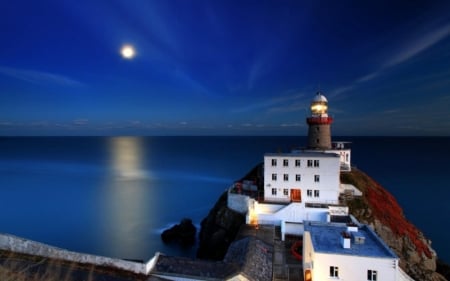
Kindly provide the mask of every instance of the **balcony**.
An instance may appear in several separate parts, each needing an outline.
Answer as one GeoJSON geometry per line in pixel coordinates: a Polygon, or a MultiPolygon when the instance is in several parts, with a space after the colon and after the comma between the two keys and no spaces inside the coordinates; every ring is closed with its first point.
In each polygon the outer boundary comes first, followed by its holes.
{"type": "Polygon", "coordinates": [[[310,117],[308,118],[307,119],[307,123],[310,125],[321,125],[326,124],[328,125],[332,123],[333,122],[333,118],[331,117],[310,117]]]}

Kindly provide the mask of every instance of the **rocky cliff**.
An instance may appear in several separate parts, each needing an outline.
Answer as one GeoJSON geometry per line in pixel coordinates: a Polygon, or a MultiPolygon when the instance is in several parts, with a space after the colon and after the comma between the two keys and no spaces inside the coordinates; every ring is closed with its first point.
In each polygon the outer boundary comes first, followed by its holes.
{"type": "Polygon", "coordinates": [[[231,242],[233,242],[241,225],[245,223],[245,216],[232,210],[227,207],[227,192],[225,191],[218,200],[215,205],[210,211],[208,215],[201,223],[201,229],[199,235],[200,244],[197,253],[197,257],[202,259],[219,260],[223,259],[231,242]]]}
{"type": "Polygon", "coordinates": [[[427,239],[422,232],[406,219],[401,208],[395,198],[378,183],[360,170],[354,169],[350,172],[341,174],[341,182],[352,184],[363,192],[363,196],[359,198],[355,198],[347,202],[351,214],[354,216],[362,223],[370,225],[375,231],[395,252],[400,258],[400,267],[413,278],[418,281],[439,281],[447,280],[444,276],[436,272],[437,266],[437,255],[431,246],[431,241],[427,239]]]}
{"type": "MultiPolygon", "coordinates": [[[[358,169],[341,174],[341,181],[355,186],[363,192],[363,196],[354,198],[347,201],[351,213],[362,223],[369,224],[396,253],[400,258],[400,267],[417,281],[446,281],[450,272],[449,266],[441,262],[437,264],[437,254],[431,247],[431,242],[424,236],[422,232],[406,219],[401,208],[393,196],[374,180],[358,169]],[[445,277],[436,271],[441,272],[445,277]]],[[[220,260],[224,257],[229,245],[235,237],[239,228],[245,221],[244,216],[227,208],[227,193],[224,192],[206,218],[202,221],[200,235],[200,246],[197,254],[197,258],[220,260]]],[[[261,167],[257,166],[243,179],[255,180],[262,183],[260,171],[261,167]]]]}

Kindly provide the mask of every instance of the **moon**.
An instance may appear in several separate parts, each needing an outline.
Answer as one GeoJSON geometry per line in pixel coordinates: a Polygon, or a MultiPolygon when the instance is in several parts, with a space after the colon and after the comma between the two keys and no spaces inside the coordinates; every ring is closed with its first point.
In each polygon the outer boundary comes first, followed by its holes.
{"type": "Polygon", "coordinates": [[[136,52],[133,46],[131,45],[125,45],[121,48],[120,52],[123,58],[127,59],[131,59],[136,56],[136,52]]]}

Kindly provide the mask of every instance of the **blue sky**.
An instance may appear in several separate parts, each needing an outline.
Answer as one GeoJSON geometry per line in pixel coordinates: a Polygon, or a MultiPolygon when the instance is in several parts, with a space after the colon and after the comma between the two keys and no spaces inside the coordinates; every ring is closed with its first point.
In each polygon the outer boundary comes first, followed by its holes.
{"type": "Polygon", "coordinates": [[[15,1],[2,1],[0,12],[0,136],[23,135],[305,135],[307,131],[305,120],[311,100],[319,88],[329,100],[329,113],[336,119],[332,126],[333,135],[363,135],[450,136],[450,1],[219,1],[175,0],[163,1],[117,0],[15,1]],[[125,44],[133,45],[137,53],[133,59],[124,59],[119,50],[125,44]]]}

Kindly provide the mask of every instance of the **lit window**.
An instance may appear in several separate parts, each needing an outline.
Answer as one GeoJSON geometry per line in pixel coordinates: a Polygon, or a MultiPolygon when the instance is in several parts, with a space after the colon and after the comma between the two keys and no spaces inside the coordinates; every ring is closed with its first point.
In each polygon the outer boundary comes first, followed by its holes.
{"type": "Polygon", "coordinates": [[[283,162],[283,166],[286,167],[287,167],[289,162],[288,159],[284,159],[283,162]]]}
{"type": "Polygon", "coordinates": [[[273,159],[271,160],[272,166],[277,166],[277,159],[273,159]]]}
{"type": "Polygon", "coordinates": [[[295,160],[295,165],[296,167],[300,167],[301,163],[300,159],[296,159],[298,160],[295,160]]]}
{"type": "Polygon", "coordinates": [[[272,195],[277,195],[277,191],[276,188],[272,188],[272,195]]]}
{"type": "Polygon", "coordinates": [[[336,266],[330,266],[330,277],[339,277],[338,272],[338,267],[336,266]]]}
{"type": "Polygon", "coordinates": [[[377,271],[373,270],[368,270],[367,273],[367,280],[370,281],[376,281],[377,279],[377,271]]]}
{"type": "Polygon", "coordinates": [[[319,160],[314,160],[314,167],[319,167],[319,160]]]}
{"type": "Polygon", "coordinates": [[[307,160],[307,167],[312,167],[313,165],[313,161],[311,160],[307,160]]]}
{"type": "Polygon", "coordinates": [[[308,189],[307,191],[307,195],[308,197],[312,197],[312,190],[308,189]]]}
{"type": "Polygon", "coordinates": [[[283,177],[284,181],[288,181],[289,179],[289,175],[288,174],[284,174],[283,177]]]}
{"type": "Polygon", "coordinates": [[[301,175],[300,174],[296,174],[296,180],[297,182],[301,181],[301,175]]]}
{"type": "Polygon", "coordinates": [[[283,194],[286,196],[290,195],[289,194],[288,189],[283,189],[283,194]]]}
{"type": "Polygon", "coordinates": [[[314,175],[314,181],[316,182],[320,182],[320,175],[314,175]]]}
{"type": "Polygon", "coordinates": [[[314,197],[319,197],[320,195],[319,190],[314,190],[314,197]]]}
{"type": "Polygon", "coordinates": [[[273,174],[272,175],[272,180],[275,181],[277,180],[277,174],[275,173],[273,174]]]}

